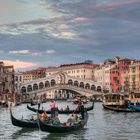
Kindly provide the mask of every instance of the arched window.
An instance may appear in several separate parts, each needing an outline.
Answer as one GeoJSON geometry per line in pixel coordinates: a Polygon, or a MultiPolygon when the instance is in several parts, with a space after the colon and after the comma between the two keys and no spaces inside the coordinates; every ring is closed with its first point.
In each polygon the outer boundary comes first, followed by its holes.
{"type": "Polygon", "coordinates": [[[84,83],[82,82],[80,82],[80,87],[83,88],[84,88],[84,83]]]}
{"type": "Polygon", "coordinates": [[[26,93],[26,87],[24,85],[21,89],[21,93],[26,93]]]}
{"type": "Polygon", "coordinates": [[[16,90],[18,88],[18,84],[16,82],[15,87],[16,90]]]}
{"type": "Polygon", "coordinates": [[[78,81],[74,81],[74,86],[77,86],[78,88],[79,84],[78,81]]]}
{"type": "Polygon", "coordinates": [[[96,90],[96,86],[94,85],[92,85],[91,88],[91,90],[95,91],[96,90]]]}
{"type": "Polygon", "coordinates": [[[69,78],[68,83],[69,85],[73,85],[73,81],[70,79],[69,78]]]}
{"type": "Polygon", "coordinates": [[[27,90],[27,92],[31,92],[32,90],[32,85],[28,85],[27,90]]]}
{"type": "Polygon", "coordinates": [[[40,82],[39,85],[39,89],[43,89],[44,87],[44,86],[43,82],[40,82]]]}
{"type": "Polygon", "coordinates": [[[88,82],[85,86],[86,89],[90,89],[90,84],[88,82]]]}
{"type": "Polygon", "coordinates": [[[101,86],[97,86],[97,91],[100,92],[101,92],[101,86]]]}
{"type": "Polygon", "coordinates": [[[54,86],[56,83],[54,79],[52,79],[51,82],[51,86],[54,86]]]}
{"type": "Polygon", "coordinates": [[[38,90],[38,85],[35,83],[33,86],[33,90],[38,90]]]}
{"type": "Polygon", "coordinates": [[[16,81],[18,81],[18,76],[15,77],[16,81]]]}
{"type": "Polygon", "coordinates": [[[49,87],[50,85],[49,81],[46,81],[45,83],[45,87],[49,87]]]}

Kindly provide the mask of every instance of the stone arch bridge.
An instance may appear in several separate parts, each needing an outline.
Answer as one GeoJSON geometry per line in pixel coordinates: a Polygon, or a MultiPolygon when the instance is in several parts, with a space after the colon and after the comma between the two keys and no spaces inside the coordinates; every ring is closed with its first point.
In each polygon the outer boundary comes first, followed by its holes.
{"type": "Polygon", "coordinates": [[[42,96],[42,95],[48,98],[56,98],[61,97],[68,98],[72,96],[74,96],[74,94],[88,96],[86,97],[90,97],[94,95],[101,95],[102,93],[103,86],[99,83],[93,82],[95,81],[85,79],[72,77],[63,72],[59,72],[51,76],[44,78],[42,78],[25,83],[22,84],[20,88],[20,92],[23,94],[25,94],[25,93],[31,96],[42,96]]]}

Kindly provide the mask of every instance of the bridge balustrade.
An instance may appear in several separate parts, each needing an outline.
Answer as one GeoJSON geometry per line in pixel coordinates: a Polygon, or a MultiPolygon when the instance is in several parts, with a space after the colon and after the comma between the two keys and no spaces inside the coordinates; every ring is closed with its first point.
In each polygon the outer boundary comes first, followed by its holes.
{"type": "Polygon", "coordinates": [[[53,86],[48,87],[41,89],[40,89],[36,91],[31,91],[27,93],[31,94],[29,95],[37,93],[38,94],[42,92],[43,92],[55,89],[55,90],[59,90],[63,89],[75,91],[83,95],[87,96],[91,96],[95,94],[99,94],[97,95],[102,94],[102,93],[96,91],[96,92],[90,89],[81,88],[76,86],[74,86],[67,84],[56,84],[53,86]]]}

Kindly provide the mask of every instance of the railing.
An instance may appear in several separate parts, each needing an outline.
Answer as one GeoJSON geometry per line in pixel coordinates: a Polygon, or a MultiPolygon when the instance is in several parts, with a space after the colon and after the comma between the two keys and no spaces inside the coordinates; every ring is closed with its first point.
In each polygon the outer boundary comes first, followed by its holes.
{"type": "Polygon", "coordinates": [[[95,94],[99,94],[101,93],[92,90],[79,87],[65,84],[64,85],[60,84],[59,84],[45,88],[33,91],[29,92],[26,92],[30,94],[31,94],[43,92],[55,89],[55,90],[62,89],[66,89],[75,91],[79,93],[83,93],[87,95],[87,94],[91,96],[91,95],[95,94]]]}

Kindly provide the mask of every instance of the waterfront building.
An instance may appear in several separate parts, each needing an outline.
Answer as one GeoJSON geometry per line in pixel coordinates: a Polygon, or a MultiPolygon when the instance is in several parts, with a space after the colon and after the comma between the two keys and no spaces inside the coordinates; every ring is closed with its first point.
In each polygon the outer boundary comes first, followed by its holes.
{"type": "Polygon", "coordinates": [[[111,81],[110,76],[111,78],[110,74],[111,76],[111,72],[110,72],[115,62],[115,61],[111,59],[107,59],[109,60],[104,61],[104,67],[103,71],[104,69],[103,75],[104,73],[103,77],[104,81],[103,86],[104,84],[104,91],[107,92],[111,92],[112,91],[111,86],[111,81]]]}
{"type": "Polygon", "coordinates": [[[95,69],[95,81],[101,83],[102,83],[103,87],[103,91],[106,92],[111,92],[111,88],[110,83],[111,85],[110,78],[110,70],[112,67],[112,66],[115,62],[115,61],[111,59],[106,59],[108,60],[105,60],[103,64],[101,64],[96,68],[95,69]]]}
{"type": "Polygon", "coordinates": [[[127,78],[127,75],[126,77],[127,73],[126,75],[123,74],[122,76],[122,71],[129,65],[131,64],[132,59],[125,58],[123,59],[118,58],[120,57],[115,57],[115,63],[111,69],[110,72],[110,76],[111,86],[112,92],[123,92],[124,90],[124,84],[127,78]]]}
{"type": "Polygon", "coordinates": [[[134,61],[136,60],[126,58],[122,59],[118,56],[113,59],[109,59],[105,60],[102,64],[93,64],[92,61],[85,61],[84,63],[68,64],[64,64],[57,67],[40,68],[24,72],[18,73],[17,76],[19,81],[15,81],[19,84],[15,84],[17,88],[23,83],[29,82],[37,79],[51,77],[51,76],[60,72],[65,73],[70,76],[74,78],[80,79],[91,80],[98,83],[102,83],[101,84],[103,88],[102,91],[105,92],[128,92],[134,90],[140,90],[140,71],[139,64],[140,66],[140,61],[134,61]]]}
{"type": "Polygon", "coordinates": [[[121,83],[121,92],[129,92],[129,84],[130,86],[129,81],[129,65],[127,65],[123,67],[121,73],[121,80],[122,78],[121,83]]]}
{"type": "Polygon", "coordinates": [[[129,66],[129,91],[134,91],[135,90],[140,91],[140,61],[132,61],[134,62],[130,64],[132,65],[129,66]]]}
{"type": "Polygon", "coordinates": [[[15,91],[18,92],[19,92],[20,87],[23,82],[24,84],[23,76],[23,72],[19,72],[19,71],[15,73],[15,91]]]}
{"type": "Polygon", "coordinates": [[[76,64],[68,64],[60,65],[59,67],[55,67],[47,68],[46,71],[46,77],[50,76],[61,71],[61,72],[65,72],[66,73],[70,76],[77,78],[81,78],[91,80],[93,80],[94,82],[95,78],[94,73],[94,69],[98,66],[97,64],[87,63],[78,63],[76,64]]]}
{"type": "Polygon", "coordinates": [[[0,62],[0,100],[7,100],[12,97],[12,96],[14,92],[14,73],[15,75],[14,67],[12,66],[5,66],[4,62],[0,62]]]}
{"type": "Polygon", "coordinates": [[[39,68],[32,70],[24,72],[20,72],[23,74],[23,81],[24,83],[34,80],[41,78],[49,77],[50,76],[56,73],[60,72],[64,72],[68,74],[68,75],[76,78],[80,78],[92,80],[94,81],[95,80],[94,71],[95,68],[99,66],[97,64],[93,64],[92,62],[88,60],[83,63],[69,64],[64,64],[57,67],[40,68],[39,68]]]}
{"type": "Polygon", "coordinates": [[[2,62],[0,62],[0,93],[1,91],[0,95],[2,95],[4,88],[4,63],[2,62]]]}

